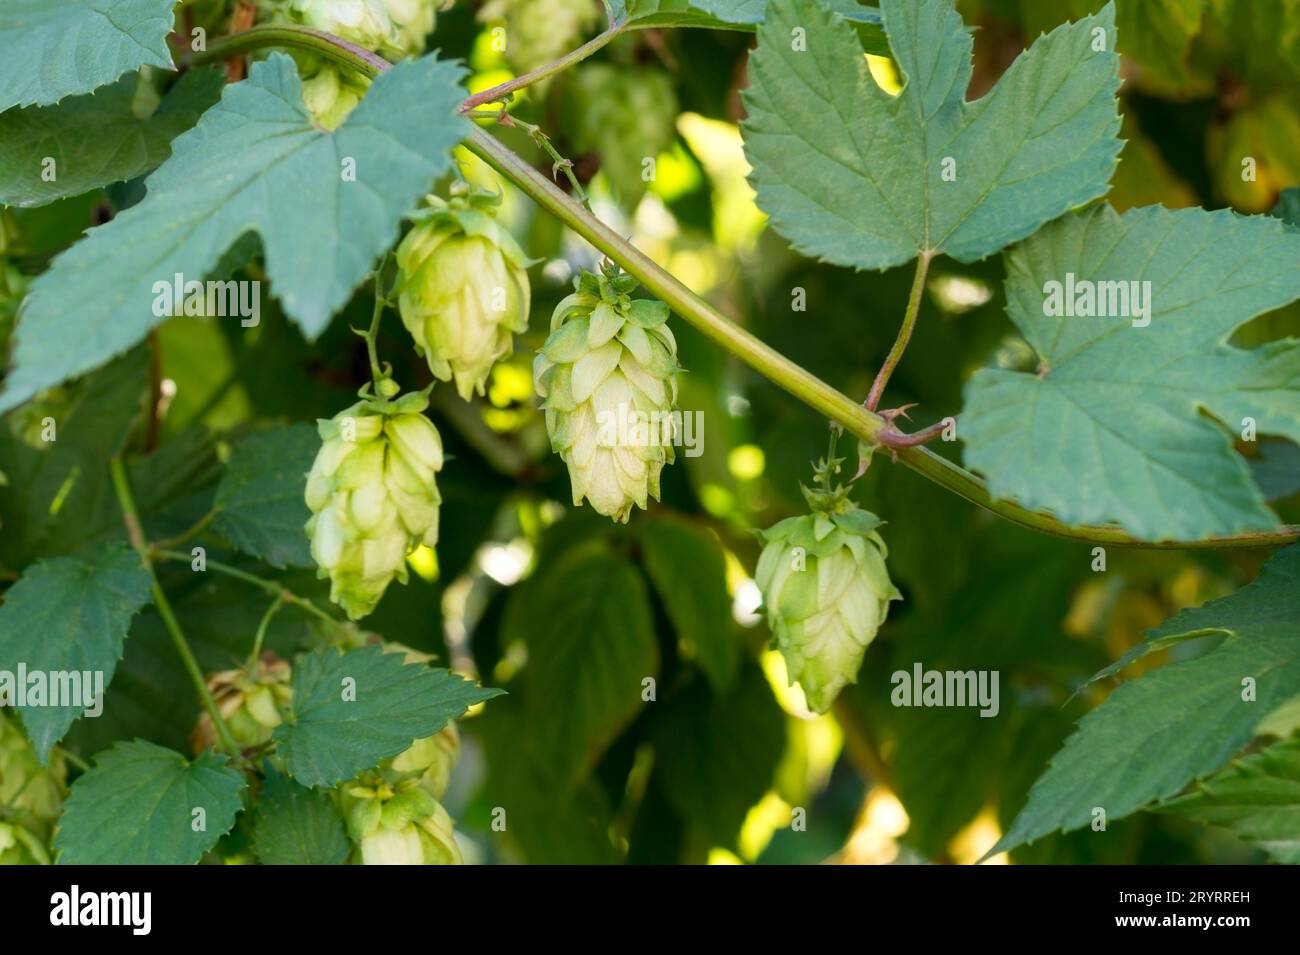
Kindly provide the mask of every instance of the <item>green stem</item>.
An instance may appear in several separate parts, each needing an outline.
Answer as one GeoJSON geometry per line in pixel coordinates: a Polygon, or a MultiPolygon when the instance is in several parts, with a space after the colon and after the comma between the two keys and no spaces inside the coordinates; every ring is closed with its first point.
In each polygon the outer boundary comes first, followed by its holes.
{"type": "Polygon", "coordinates": [[[375,272],[374,289],[375,300],[371,323],[368,331],[365,336],[368,357],[376,395],[380,394],[378,388],[380,382],[385,376],[380,366],[377,353],[377,336],[385,303],[381,290],[383,266],[386,258],[375,272]]]}
{"type": "Polygon", "coordinates": [[[168,548],[181,544],[202,532],[215,518],[218,510],[214,507],[183,532],[174,537],[163,540],[157,540],[151,543],[151,549],[168,548]]]}
{"type": "Polygon", "coordinates": [[[918,255],[915,273],[903,321],[895,341],[879,371],[871,387],[865,406],[870,412],[876,410],[891,375],[901,359],[908,345],[917,321],[930,262],[935,253],[927,250],[918,255]]]}
{"type": "MultiPolygon", "coordinates": [[[[729,320],[487,132],[474,127],[463,144],[553,216],[637,278],[641,284],[697,330],[799,400],[869,444],[877,444],[879,433],[890,426],[883,418],[849,398],[729,320]]],[[[982,480],[960,467],[920,446],[896,448],[898,461],[964,499],[1015,524],[1056,537],[1099,544],[1158,549],[1208,549],[1280,546],[1300,539],[1300,525],[1283,525],[1271,530],[1197,540],[1152,542],[1137,540],[1116,526],[1071,526],[1046,513],[1026,509],[1010,501],[994,499],[982,480]]],[[[327,35],[278,27],[283,33],[248,39],[259,27],[215,43],[204,56],[208,59],[276,43],[318,50],[319,43],[332,48],[331,58],[372,77],[389,64],[327,35]]],[[[545,75],[578,61],[571,56],[555,62],[563,64],[545,75]]]]}
{"type": "Polygon", "coordinates": [[[110,472],[115,492],[131,544],[138,554],[150,577],[152,594],[155,606],[191,680],[195,686],[202,704],[212,721],[223,749],[237,760],[241,756],[241,750],[226,724],[209,690],[205,678],[155,573],[148,546],[144,538],[142,526],[121,458],[115,456],[110,461],[110,472]]]}
{"type": "Polygon", "coordinates": [[[459,111],[465,113],[477,107],[503,99],[517,91],[560,72],[589,57],[609,43],[621,32],[623,27],[619,25],[606,30],[581,46],[550,63],[546,64],[506,82],[472,95],[463,101],[459,111]]]}
{"type": "Polygon", "coordinates": [[[359,71],[371,77],[387,69],[389,65],[383,58],[343,39],[303,26],[288,24],[264,24],[215,40],[204,52],[196,52],[183,60],[188,65],[201,65],[231,58],[258,49],[270,46],[286,46],[313,52],[336,65],[359,71]]]}
{"type": "MultiPolygon", "coordinates": [[[[235,567],[209,559],[204,563],[208,569],[259,588],[269,595],[282,599],[286,603],[291,604],[320,619],[332,623],[338,623],[336,619],[318,607],[310,600],[294,593],[273,582],[235,567]]],[[[192,558],[189,554],[168,549],[155,548],[152,552],[153,556],[173,561],[191,562],[192,558]]]]}
{"type": "Polygon", "coordinates": [[[272,602],[263,616],[256,632],[254,644],[249,657],[249,668],[255,668],[258,660],[261,655],[265,637],[271,621],[285,602],[283,594],[278,594],[272,602]]]}

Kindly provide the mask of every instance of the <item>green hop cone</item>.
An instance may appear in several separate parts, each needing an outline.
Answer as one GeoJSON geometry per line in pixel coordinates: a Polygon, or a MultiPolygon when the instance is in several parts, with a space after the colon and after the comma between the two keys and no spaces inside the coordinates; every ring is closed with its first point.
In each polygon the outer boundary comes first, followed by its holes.
{"type": "Polygon", "coordinates": [[[383,0],[383,5],[392,24],[392,29],[389,39],[379,51],[387,58],[391,60],[418,56],[424,52],[427,38],[435,29],[437,0],[383,0]]]}
{"type": "Polygon", "coordinates": [[[650,184],[645,177],[647,159],[654,159],[674,142],[678,104],[672,79],[666,72],[652,67],[627,67],[609,63],[582,64],[573,74],[566,124],[574,149],[581,154],[596,152],[600,157],[601,169],[616,197],[629,208],[635,208],[650,184]]]}
{"type": "Polygon", "coordinates": [[[376,51],[393,41],[396,29],[383,0],[292,0],[288,7],[288,17],[293,21],[349,41],[368,50],[376,51]]]}
{"type": "Polygon", "coordinates": [[[48,864],[51,860],[49,844],[66,789],[66,765],[58,751],[51,755],[48,766],[43,767],[17,723],[0,711],[0,864],[48,864]]]}
{"type": "Polygon", "coordinates": [[[510,234],[495,219],[495,206],[501,200],[494,194],[479,192],[453,197],[448,203],[430,196],[430,207],[402,241],[397,250],[399,307],[401,317],[434,376],[443,381],[453,380],[460,396],[467,401],[476,390],[482,396],[493,365],[513,350],[513,335],[527,329],[530,303],[530,286],[525,268],[531,263],[510,234]]]}
{"type": "Polygon", "coordinates": [[[354,864],[373,865],[426,865],[461,864],[463,860],[454,836],[453,822],[441,803],[415,779],[406,779],[394,785],[375,774],[366,774],[360,779],[343,785],[339,792],[339,802],[355,849],[351,860],[354,864]]]}
{"type": "MultiPolygon", "coordinates": [[[[844,685],[855,681],[866,649],[886,617],[890,601],[902,598],[890,580],[885,562],[888,550],[876,530],[880,519],[841,497],[830,510],[819,510],[815,502],[813,514],[785,519],[759,535],[764,543],[755,578],[762,593],[768,621],[784,657],[791,682],[801,684],[810,707],[819,714],[827,711],[844,685]]],[[[811,503],[817,496],[807,491],[811,503]]]]}
{"type": "Polygon", "coordinates": [[[659,482],[663,465],[674,460],[677,356],[675,339],[667,325],[668,307],[659,301],[629,297],[637,282],[629,276],[608,272],[598,276],[584,271],[575,281],[575,292],[558,303],[551,320],[551,333],[534,361],[536,391],[541,395],[552,446],[569,467],[574,505],[586,498],[598,513],[626,523],[634,504],[645,509],[648,497],[659,498],[659,482]]]}
{"type": "Polygon", "coordinates": [[[318,425],[323,442],[308,477],[305,498],[312,515],[306,526],[319,576],[331,578],[331,597],[353,621],[371,613],[392,579],[407,580],[406,558],[418,545],[436,546],[438,531],[438,511],[441,500],[436,484],[436,473],[443,465],[441,436],[422,412],[429,404],[426,393],[412,393],[397,399],[365,399],[318,425]]]}
{"type": "Polygon", "coordinates": [[[599,21],[601,7],[590,0],[489,0],[478,11],[479,22],[504,24],[506,32],[505,58],[516,72],[523,73],[551,62],[578,45],[577,41],[599,21]]]}
{"type": "Polygon", "coordinates": [[[450,782],[451,774],[459,755],[460,741],[458,731],[454,723],[449,722],[441,731],[429,737],[415,741],[412,746],[391,760],[389,767],[392,773],[408,778],[416,778],[421,787],[439,800],[444,795],[450,782]]]}
{"type": "MultiPolygon", "coordinates": [[[[245,747],[258,746],[270,740],[273,730],[281,724],[292,699],[292,672],[290,663],[267,651],[253,668],[221,671],[209,675],[206,682],[220,713],[236,742],[245,747]]],[[[196,755],[219,744],[211,716],[206,711],[201,714],[189,740],[196,755]]]]}
{"type": "Polygon", "coordinates": [[[338,68],[322,60],[308,58],[301,64],[303,100],[314,121],[321,127],[331,131],[337,128],[361,100],[369,86],[369,80],[338,68]]]}

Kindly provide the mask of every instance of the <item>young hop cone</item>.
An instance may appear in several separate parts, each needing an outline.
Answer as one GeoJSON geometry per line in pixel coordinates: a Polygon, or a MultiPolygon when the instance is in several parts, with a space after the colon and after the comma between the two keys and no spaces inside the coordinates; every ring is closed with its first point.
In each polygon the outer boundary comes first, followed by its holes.
{"type": "Polygon", "coordinates": [[[553,61],[576,46],[584,34],[596,25],[600,17],[600,7],[589,0],[488,0],[479,10],[477,17],[481,23],[504,23],[507,38],[505,58],[515,72],[524,73],[553,61]]]}
{"type": "Polygon", "coordinates": [[[637,282],[630,276],[609,270],[600,275],[584,272],[575,279],[575,292],[558,303],[551,320],[551,332],[534,362],[535,387],[543,402],[552,447],[568,465],[575,507],[585,497],[598,513],[626,523],[634,505],[646,508],[648,497],[659,498],[660,475],[664,464],[674,461],[672,413],[677,400],[677,360],[675,339],[667,325],[668,307],[659,301],[629,297],[637,282]]]}
{"type": "Polygon", "coordinates": [[[784,657],[791,682],[801,684],[810,708],[824,714],[846,683],[855,682],[867,647],[886,618],[890,601],[902,598],[890,580],[885,562],[887,548],[875,529],[882,522],[874,515],[858,508],[842,494],[825,496],[804,489],[815,513],[783,520],[759,535],[764,543],[756,574],[769,624],[784,657]]]}
{"type": "Polygon", "coordinates": [[[531,292],[526,271],[530,261],[508,231],[496,221],[495,212],[501,197],[483,190],[445,200],[429,197],[429,207],[397,248],[399,309],[403,321],[434,376],[443,382],[454,379],[457,392],[467,401],[475,391],[482,396],[493,365],[512,351],[514,334],[527,330],[531,292]]]}
{"type": "Polygon", "coordinates": [[[437,430],[421,412],[428,406],[427,393],[411,393],[394,400],[366,398],[318,425],[323,443],[308,476],[305,498],[312,515],[306,526],[319,576],[331,579],[331,600],[343,607],[349,618],[355,620],[370,614],[393,578],[407,582],[406,558],[418,545],[436,546],[438,531],[438,511],[441,500],[436,484],[436,473],[443,465],[443,447],[437,430]]]}
{"type": "MultiPolygon", "coordinates": [[[[209,674],[206,682],[220,713],[236,742],[245,747],[257,746],[270,740],[273,730],[283,722],[283,715],[292,700],[292,672],[290,663],[267,651],[252,669],[233,669],[209,674]]],[[[191,746],[196,754],[217,746],[218,738],[210,715],[205,711],[200,716],[190,738],[191,746]]]]}
{"type": "Polygon", "coordinates": [[[50,756],[48,766],[43,766],[16,722],[0,710],[0,865],[19,864],[50,864],[49,844],[66,789],[66,766],[62,757],[57,751],[50,756]]]}
{"type": "Polygon", "coordinates": [[[444,794],[459,751],[459,735],[454,723],[449,723],[435,735],[417,741],[403,753],[338,788],[337,797],[355,848],[352,859],[355,864],[460,864],[463,860],[454,836],[453,820],[439,801],[444,794]]]}

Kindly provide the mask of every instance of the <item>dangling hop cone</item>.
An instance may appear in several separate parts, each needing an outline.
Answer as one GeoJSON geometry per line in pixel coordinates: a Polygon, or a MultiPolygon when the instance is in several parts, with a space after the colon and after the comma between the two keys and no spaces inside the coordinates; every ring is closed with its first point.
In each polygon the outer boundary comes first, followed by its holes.
{"type": "Polygon", "coordinates": [[[308,477],[305,500],[313,515],[306,526],[319,575],[331,578],[331,598],[355,621],[371,612],[394,577],[406,583],[406,556],[419,545],[436,546],[440,497],[434,477],[444,461],[441,439],[433,424],[421,413],[429,403],[424,393],[412,393],[395,400],[365,399],[318,425],[323,442],[308,477]]]}
{"type": "Polygon", "coordinates": [[[541,396],[552,447],[568,465],[575,506],[585,497],[600,514],[626,523],[634,504],[645,509],[648,497],[658,498],[662,466],[674,459],[677,356],[675,339],[666,323],[668,307],[659,301],[629,298],[636,284],[630,276],[583,273],[575,280],[575,292],[561,301],[552,316],[551,333],[534,362],[535,387],[541,396]]]}
{"type": "Polygon", "coordinates": [[[527,329],[531,291],[525,267],[531,264],[519,246],[494,217],[498,196],[479,192],[454,198],[448,203],[431,196],[431,207],[403,240],[397,249],[399,307],[402,320],[414,339],[417,351],[426,358],[431,372],[441,381],[454,380],[458,393],[467,401],[475,391],[482,395],[493,365],[512,351],[514,334],[527,329]]]}
{"type": "Polygon", "coordinates": [[[875,529],[881,521],[873,515],[848,504],[840,513],[819,513],[786,519],[759,535],[765,544],[756,571],[757,584],[763,593],[767,619],[786,662],[790,680],[801,684],[810,707],[818,713],[827,711],[845,683],[855,682],[865,651],[887,616],[889,602],[902,598],[890,580],[885,562],[887,548],[875,529]]]}

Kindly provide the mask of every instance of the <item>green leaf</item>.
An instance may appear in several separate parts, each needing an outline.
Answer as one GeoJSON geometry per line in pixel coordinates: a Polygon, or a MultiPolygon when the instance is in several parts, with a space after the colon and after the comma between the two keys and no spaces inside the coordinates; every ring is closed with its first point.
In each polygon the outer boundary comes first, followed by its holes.
{"type": "Polygon", "coordinates": [[[351,848],[341,817],[328,792],[309,789],[272,770],[268,775],[253,813],[252,828],[252,844],[254,853],[260,863],[267,865],[335,865],[343,863],[351,848]]]}
{"type": "Polygon", "coordinates": [[[191,762],[171,750],[140,740],[119,743],[96,757],[94,767],[72,785],[54,842],[60,864],[84,865],[115,864],[187,865],[197,863],[233,825],[241,806],[244,777],[227,763],[225,755],[209,751],[191,762]]]}
{"type": "Polygon", "coordinates": [[[42,683],[50,683],[44,703],[22,707],[24,727],[40,760],[45,763],[53,746],[62,738],[71,724],[87,709],[87,704],[49,706],[57,685],[60,693],[74,693],[79,688],[81,701],[92,697],[99,678],[105,688],[112,680],[132,618],[149,601],[151,580],[136,554],[120,542],[80,557],[61,557],[36,563],[7,592],[0,613],[0,668],[16,675],[20,666],[27,668],[29,695],[33,686],[30,678],[41,670],[42,683]]]}
{"type": "Polygon", "coordinates": [[[1070,831],[1090,824],[1094,807],[1101,807],[1110,821],[1176,794],[1188,783],[1215,771],[1252,738],[1256,724],[1272,710],[1300,692],[1300,545],[1276,553],[1253,582],[1229,596],[1180,613],[1149,634],[1144,647],[1147,651],[1194,637],[1224,633],[1225,639],[1209,653],[1152,670],[1118,688],[1098,707],[1086,715],[1030,791],[1028,802],[992,853],[1007,850],[1056,831],[1070,831]]]}
{"type": "Polygon", "coordinates": [[[734,847],[745,816],[770,788],[786,743],[786,720],[760,667],[747,662],[732,693],[717,697],[699,680],[666,709],[652,731],[657,776],[671,804],[713,845],[734,847]]]}
{"type": "Polygon", "coordinates": [[[502,690],[480,687],[448,671],[419,664],[404,665],[402,653],[386,653],[377,645],[342,653],[326,649],[302,657],[294,667],[292,708],[284,723],[273,734],[290,775],[307,787],[333,786],[408,748],[415,740],[430,736],[475,704],[500,695],[502,690]]]}
{"type": "Polygon", "coordinates": [[[718,692],[726,692],[733,682],[740,663],[740,642],[733,623],[726,584],[724,555],[718,540],[704,528],[682,520],[657,518],[642,524],[641,537],[645,565],[688,657],[696,660],[718,692]]]}
{"type": "Polygon", "coordinates": [[[1222,771],[1198,784],[1192,792],[1160,806],[1159,811],[1230,829],[1243,839],[1265,850],[1280,864],[1300,864],[1300,737],[1275,743],[1259,752],[1241,758],[1222,771]]]}
{"type": "Polygon", "coordinates": [[[54,104],[66,96],[87,93],[145,65],[174,69],[166,38],[173,28],[173,0],[6,0],[0,10],[0,113],[14,106],[54,104]]]}
{"type": "Polygon", "coordinates": [[[306,477],[321,443],[315,429],[311,425],[299,424],[249,436],[235,447],[217,492],[215,504],[218,511],[213,527],[240,550],[261,558],[276,567],[313,565],[308,538],[303,527],[310,516],[304,497],[306,477]]]}
{"type": "Polygon", "coordinates": [[[642,708],[643,680],[658,675],[659,656],[644,579],[629,562],[603,550],[577,550],[546,565],[511,598],[503,625],[505,642],[521,640],[529,652],[524,674],[524,702],[534,719],[545,723],[556,762],[575,778],[580,777],[642,708]]]}
{"type": "Polygon", "coordinates": [[[468,130],[468,122],[454,112],[463,96],[461,66],[429,57],[398,64],[377,78],[362,102],[332,135],[314,127],[301,99],[301,83],[291,58],[278,52],[253,66],[249,80],[227,86],[219,104],[206,112],[195,127],[175,140],[171,158],[148,179],[148,196],[63,254],[31,287],[15,336],[14,367],[0,396],[0,410],[10,409],[40,390],[94,367],[134,344],[162,320],[155,283],[203,281],[238,238],[251,231],[261,235],[269,275],[279,302],[310,338],[317,336],[396,237],[399,222],[450,166],[450,150],[468,130]]]}
{"type": "Polygon", "coordinates": [[[813,0],[773,0],[749,64],[750,87],[743,96],[748,115],[742,127],[759,206],[771,216],[773,227],[803,253],[837,265],[881,269],[908,262],[919,253],[943,252],[963,262],[978,260],[1031,233],[1069,209],[1105,194],[1121,146],[1115,96],[1119,82],[1112,8],[1041,37],[1006,72],[989,94],[975,102],[963,101],[971,73],[971,38],[951,0],[883,0],[881,10],[896,62],[908,82],[896,98],[876,86],[850,25],[813,0]]]}
{"type": "Polygon", "coordinates": [[[136,103],[139,90],[151,81],[138,75],[127,75],[110,87],[51,106],[11,110],[0,115],[0,205],[40,206],[112,183],[136,178],[154,169],[169,156],[171,140],[194,125],[201,114],[219,98],[224,78],[216,68],[203,68],[187,71],[150,115],[137,115],[136,103]]]}
{"type": "Polygon", "coordinates": [[[961,424],[968,464],[987,475],[992,493],[1034,508],[1048,508],[1067,523],[1115,522],[1142,539],[1194,539],[1276,525],[1244,459],[1233,452],[1231,438],[1253,417],[1259,432],[1300,439],[1300,350],[1294,341],[1278,341],[1248,352],[1225,344],[1234,330],[1252,317],[1300,297],[1300,235],[1271,217],[1241,217],[1229,211],[1134,209],[1122,215],[1101,206],[1057,221],[1008,254],[1006,292],[1010,316],[1043,362],[1039,374],[983,368],[969,381],[961,424]],[[1070,274],[1076,283],[1145,283],[1148,317],[1131,319],[1118,298],[1106,307],[1126,315],[1108,318],[1047,315],[1049,282],[1059,283],[1065,297],[1070,274]],[[1219,417],[1227,430],[1201,414],[1219,417]]]}

